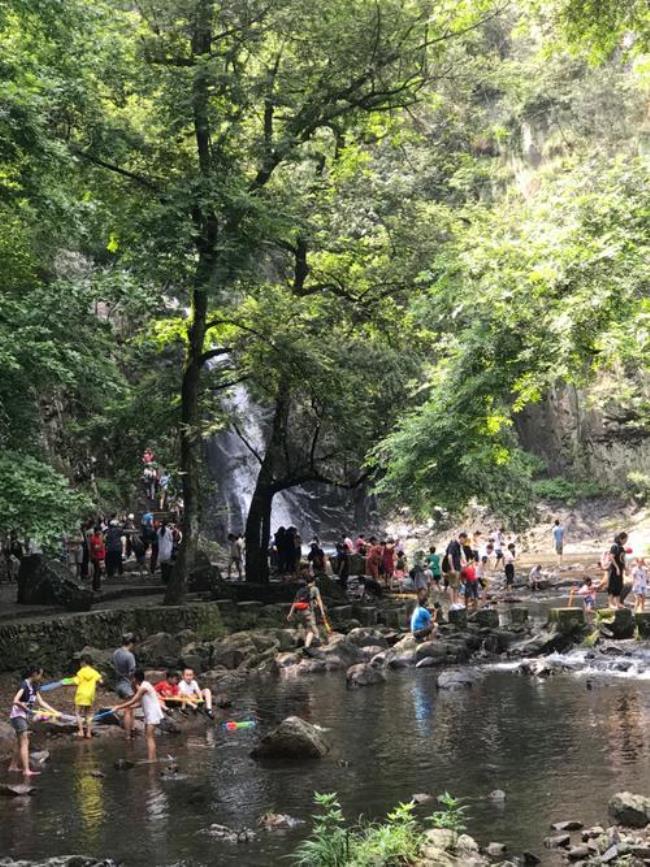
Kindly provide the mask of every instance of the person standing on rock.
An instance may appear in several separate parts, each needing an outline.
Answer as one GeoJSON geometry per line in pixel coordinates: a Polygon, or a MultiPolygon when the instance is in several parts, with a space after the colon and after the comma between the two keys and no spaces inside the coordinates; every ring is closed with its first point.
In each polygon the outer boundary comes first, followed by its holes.
{"type": "Polygon", "coordinates": [[[316,620],[316,612],[318,608],[325,623],[327,619],[320,592],[316,585],[314,576],[308,574],[304,585],[299,588],[287,617],[288,622],[292,620],[296,611],[299,616],[305,633],[304,640],[304,651],[308,656],[310,647],[315,637],[320,638],[319,632],[316,620]]]}
{"type": "MultiPolygon", "coordinates": [[[[128,702],[134,695],[132,679],[136,669],[136,661],[133,653],[134,643],[134,636],[130,633],[126,633],[122,638],[122,645],[113,654],[112,661],[117,677],[116,690],[118,697],[128,702]]],[[[127,739],[132,738],[133,726],[133,709],[125,704],[123,725],[127,739]]]]}
{"type": "Polygon", "coordinates": [[[558,567],[561,567],[563,562],[563,552],[565,529],[558,518],[555,520],[552,532],[554,544],[555,553],[557,557],[557,563],[558,567]]]}
{"type": "Polygon", "coordinates": [[[516,552],[514,543],[509,543],[504,554],[504,562],[505,582],[506,590],[512,589],[514,585],[515,573],[515,566],[516,552]]]}
{"type": "Polygon", "coordinates": [[[457,604],[459,600],[460,574],[462,569],[467,563],[464,551],[464,547],[467,545],[468,537],[466,532],[461,532],[457,539],[452,539],[448,545],[446,551],[442,564],[442,570],[445,576],[449,588],[451,605],[457,604]]]}
{"type": "Polygon", "coordinates": [[[626,567],[625,562],[626,552],[625,547],[628,537],[627,532],[621,532],[615,537],[614,542],[610,549],[610,561],[608,571],[608,583],[607,587],[609,608],[623,608],[624,606],[621,600],[623,588],[625,571],[626,567]]]}

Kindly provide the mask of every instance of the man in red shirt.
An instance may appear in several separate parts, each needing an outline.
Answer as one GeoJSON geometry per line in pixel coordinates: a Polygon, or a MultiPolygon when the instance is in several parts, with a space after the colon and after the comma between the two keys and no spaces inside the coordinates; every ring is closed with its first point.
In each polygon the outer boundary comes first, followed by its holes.
{"type": "Polygon", "coordinates": [[[173,708],[180,708],[182,703],[175,700],[179,695],[179,684],[180,676],[178,672],[169,669],[166,674],[166,679],[158,682],[153,686],[156,692],[166,706],[173,708]],[[166,699],[172,699],[168,703],[166,699]]]}

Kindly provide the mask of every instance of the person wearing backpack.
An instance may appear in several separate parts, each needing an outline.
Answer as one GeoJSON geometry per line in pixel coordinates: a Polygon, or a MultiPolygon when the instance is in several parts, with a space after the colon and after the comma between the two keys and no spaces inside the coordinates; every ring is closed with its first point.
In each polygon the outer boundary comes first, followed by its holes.
{"type": "Polygon", "coordinates": [[[321,596],[313,575],[307,574],[305,578],[305,583],[300,586],[287,617],[288,622],[292,620],[296,611],[305,632],[304,645],[304,652],[309,656],[309,649],[315,637],[320,637],[316,621],[316,610],[319,609],[324,622],[326,622],[326,615],[321,596]]]}

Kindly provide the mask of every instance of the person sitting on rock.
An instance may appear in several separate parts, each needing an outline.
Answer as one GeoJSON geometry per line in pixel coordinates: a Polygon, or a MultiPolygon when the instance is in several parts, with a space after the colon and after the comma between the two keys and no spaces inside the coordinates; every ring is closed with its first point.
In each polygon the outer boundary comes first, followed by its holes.
{"type": "Polygon", "coordinates": [[[287,617],[288,622],[292,620],[296,611],[301,619],[301,624],[305,632],[304,641],[304,650],[307,656],[314,637],[320,638],[318,627],[316,621],[316,611],[318,607],[325,622],[326,615],[321,596],[313,575],[307,573],[305,583],[300,586],[287,617]]]}
{"type": "Polygon", "coordinates": [[[166,671],[166,679],[157,682],[153,687],[163,702],[165,707],[180,708],[181,704],[178,700],[180,697],[180,691],[179,684],[180,676],[178,672],[173,670],[166,671]],[[166,701],[168,699],[171,701],[166,701]]]}
{"type": "Polygon", "coordinates": [[[543,581],[542,570],[542,565],[537,563],[530,571],[528,578],[529,587],[533,592],[542,588],[543,581]]]}
{"type": "Polygon", "coordinates": [[[180,705],[184,708],[189,706],[197,709],[199,704],[203,701],[205,708],[205,712],[208,717],[213,718],[212,699],[212,694],[209,688],[201,689],[196,681],[194,671],[190,667],[183,670],[182,678],[179,683],[179,696],[184,700],[180,705]]]}
{"type": "Polygon", "coordinates": [[[418,642],[423,641],[435,636],[436,630],[436,625],[431,613],[426,606],[428,595],[428,588],[422,588],[417,595],[417,604],[412,613],[410,626],[412,634],[418,642]]]}

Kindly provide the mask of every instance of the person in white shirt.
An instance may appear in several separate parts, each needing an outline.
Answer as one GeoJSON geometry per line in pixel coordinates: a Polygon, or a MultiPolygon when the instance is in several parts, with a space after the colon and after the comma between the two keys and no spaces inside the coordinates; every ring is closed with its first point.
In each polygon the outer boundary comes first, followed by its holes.
{"type": "Polygon", "coordinates": [[[160,564],[162,580],[164,584],[168,584],[173,568],[174,538],[172,529],[167,524],[164,520],[157,532],[158,538],[158,563],[160,564]]]}
{"type": "Polygon", "coordinates": [[[152,684],[145,679],[144,670],[138,669],[133,674],[133,681],[136,691],[132,698],[114,707],[112,711],[130,711],[138,705],[142,708],[148,757],[149,762],[156,761],[155,727],[162,721],[164,715],[161,701],[152,684]]]}
{"type": "Polygon", "coordinates": [[[181,680],[179,684],[179,694],[184,700],[181,706],[184,707],[193,705],[197,708],[200,703],[204,703],[206,715],[213,719],[212,700],[212,694],[209,688],[201,689],[196,681],[194,671],[190,668],[186,668],[183,672],[181,680]]]}
{"type": "Polygon", "coordinates": [[[235,566],[239,579],[242,580],[242,566],[244,542],[240,535],[231,533],[228,536],[228,540],[230,544],[229,560],[227,570],[227,576],[230,581],[231,575],[231,570],[233,565],[235,566]]]}
{"type": "Polygon", "coordinates": [[[506,585],[506,589],[512,588],[514,584],[515,572],[515,545],[511,542],[505,550],[503,555],[504,561],[504,566],[506,585]]]}

